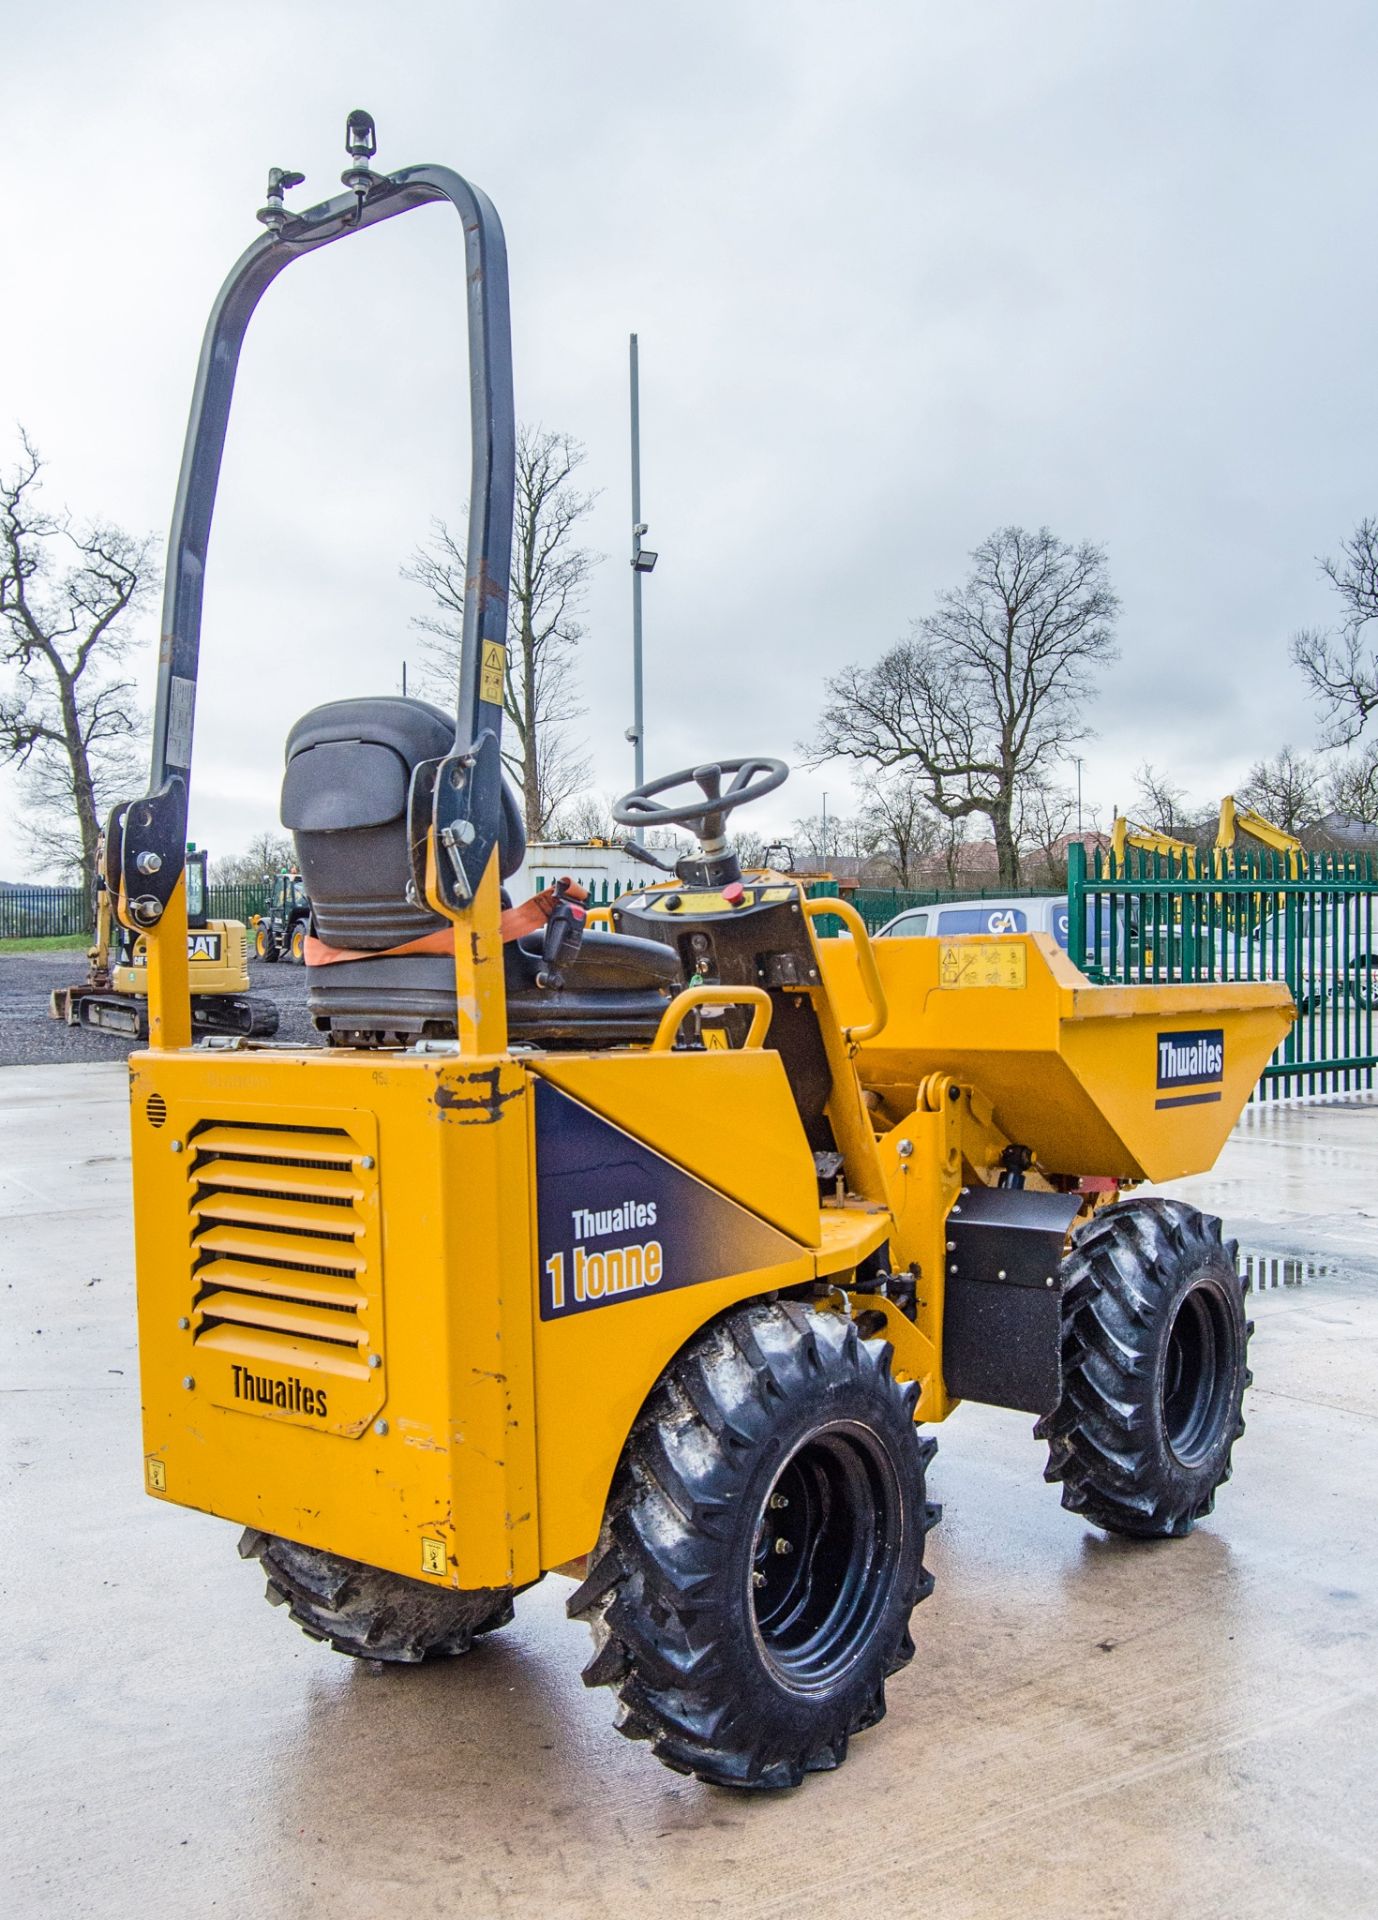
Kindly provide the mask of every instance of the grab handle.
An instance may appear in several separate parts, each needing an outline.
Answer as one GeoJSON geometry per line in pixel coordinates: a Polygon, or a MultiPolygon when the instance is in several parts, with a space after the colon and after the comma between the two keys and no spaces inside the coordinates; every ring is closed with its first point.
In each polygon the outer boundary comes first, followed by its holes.
{"type": "Polygon", "coordinates": [[[888,1023],[888,1005],[877,967],[868,930],[854,906],[838,898],[823,897],[803,900],[804,913],[812,920],[831,915],[841,920],[851,934],[855,945],[859,973],[874,1016],[869,1025],[844,1028],[844,1037],[850,1046],[875,1039],[888,1023]]]}
{"type": "Polygon", "coordinates": [[[754,1010],[744,1049],[759,1049],[770,1024],[773,1010],[769,995],[761,988],[748,986],[734,987],[706,985],[690,986],[681,991],[669,1005],[662,1016],[651,1048],[653,1052],[667,1051],[671,1048],[686,1015],[695,1008],[710,1005],[750,1005],[754,1010]]]}

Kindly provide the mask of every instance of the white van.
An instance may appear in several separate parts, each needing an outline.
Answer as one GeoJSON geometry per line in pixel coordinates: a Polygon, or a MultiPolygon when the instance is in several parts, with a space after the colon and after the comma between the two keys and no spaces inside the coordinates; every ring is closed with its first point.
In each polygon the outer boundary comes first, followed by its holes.
{"type": "Polygon", "coordinates": [[[1067,949],[1069,920],[1068,899],[1066,894],[947,903],[908,909],[895,916],[878,931],[874,938],[1035,933],[1051,933],[1060,947],[1067,949]]]}

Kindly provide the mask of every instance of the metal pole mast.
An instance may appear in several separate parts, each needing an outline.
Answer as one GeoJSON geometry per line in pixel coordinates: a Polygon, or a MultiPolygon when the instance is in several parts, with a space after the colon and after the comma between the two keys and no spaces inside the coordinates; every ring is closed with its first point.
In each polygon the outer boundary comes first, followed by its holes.
{"type": "MultiPolygon", "coordinates": [[[[642,569],[639,565],[642,535],[646,529],[641,514],[639,389],[638,336],[633,332],[629,338],[631,477],[633,624],[633,721],[631,736],[634,747],[634,783],[639,789],[644,783],[644,727],[642,605],[642,569]]],[[[635,836],[639,842],[644,836],[639,828],[635,836]]]]}

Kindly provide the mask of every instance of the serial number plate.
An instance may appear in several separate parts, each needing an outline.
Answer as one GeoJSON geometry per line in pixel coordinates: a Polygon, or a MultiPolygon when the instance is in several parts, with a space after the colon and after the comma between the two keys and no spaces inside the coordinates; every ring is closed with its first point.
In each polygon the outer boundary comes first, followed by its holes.
{"type": "Polygon", "coordinates": [[[987,941],[971,940],[941,943],[939,985],[944,988],[1002,988],[1023,989],[1027,983],[1027,953],[1023,941],[999,939],[987,941]]]}

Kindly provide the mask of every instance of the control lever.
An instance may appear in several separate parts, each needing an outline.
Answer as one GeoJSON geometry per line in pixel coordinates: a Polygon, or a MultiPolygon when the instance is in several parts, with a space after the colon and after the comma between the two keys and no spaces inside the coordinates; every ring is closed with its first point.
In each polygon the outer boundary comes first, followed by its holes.
{"type": "Polygon", "coordinates": [[[618,843],[620,850],[633,859],[665,873],[675,875],[677,871],[676,865],[662,861],[635,840],[618,843]]]}
{"type": "Polygon", "coordinates": [[[537,976],[538,988],[559,991],[565,986],[561,966],[570,964],[577,958],[583,938],[585,917],[584,909],[568,897],[573,882],[567,875],[555,881],[551,889],[555,897],[545,929],[542,950],[542,966],[537,976]]]}

